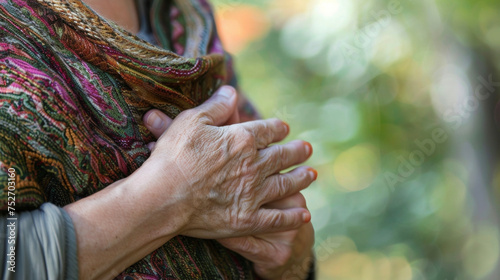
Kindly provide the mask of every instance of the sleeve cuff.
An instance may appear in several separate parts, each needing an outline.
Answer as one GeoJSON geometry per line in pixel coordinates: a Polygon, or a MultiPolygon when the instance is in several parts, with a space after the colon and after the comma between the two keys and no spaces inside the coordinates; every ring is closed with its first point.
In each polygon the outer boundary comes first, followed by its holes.
{"type": "Polygon", "coordinates": [[[0,231],[7,234],[5,239],[0,242],[2,250],[0,250],[2,263],[1,268],[2,279],[12,280],[16,279],[50,279],[63,280],[67,279],[72,280],[78,279],[78,272],[77,245],[76,235],[71,218],[64,210],[50,203],[45,203],[38,210],[20,212],[17,216],[17,220],[7,220],[8,217],[4,215],[0,216],[0,231]],[[7,258],[10,251],[11,247],[15,249],[13,257],[15,268],[10,270],[7,258]],[[9,228],[10,223],[14,225],[9,228]]]}

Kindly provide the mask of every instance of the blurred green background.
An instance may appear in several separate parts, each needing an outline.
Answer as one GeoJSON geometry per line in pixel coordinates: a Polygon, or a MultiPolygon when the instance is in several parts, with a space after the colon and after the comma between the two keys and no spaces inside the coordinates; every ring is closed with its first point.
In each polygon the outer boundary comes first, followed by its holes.
{"type": "Polygon", "coordinates": [[[305,191],[316,232],[315,248],[318,262],[319,279],[423,280],[500,279],[499,258],[499,223],[500,169],[498,164],[499,114],[495,115],[500,87],[500,30],[500,1],[450,0],[395,1],[367,0],[213,0],[220,34],[227,49],[234,54],[241,86],[265,117],[279,117],[291,125],[292,134],[289,139],[303,139],[313,144],[315,154],[308,163],[319,170],[319,180],[305,191]]]}

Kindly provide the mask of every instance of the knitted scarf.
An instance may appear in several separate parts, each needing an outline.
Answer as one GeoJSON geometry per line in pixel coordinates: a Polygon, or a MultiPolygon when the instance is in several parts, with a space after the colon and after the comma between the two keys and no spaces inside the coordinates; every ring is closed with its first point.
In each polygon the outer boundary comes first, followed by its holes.
{"type": "MultiPolygon", "coordinates": [[[[223,51],[216,33],[212,12],[205,0],[152,0],[151,23],[155,37],[161,46],[151,45],[101,17],[79,0],[0,0],[0,187],[0,208],[5,213],[8,204],[7,185],[9,167],[16,170],[16,211],[37,209],[44,201],[63,206],[90,195],[129,175],[147,159],[150,153],[146,144],[156,139],[142,123],[142,116],[150,109],[157,108],[172,117],[205,101],[217,88],[233,79],[229,58],[223,51]]],[[[253,279],[251,264],[240,256],[226,249],[214,241],[178,236],[119,275],[116,279],[253,279]]]]}

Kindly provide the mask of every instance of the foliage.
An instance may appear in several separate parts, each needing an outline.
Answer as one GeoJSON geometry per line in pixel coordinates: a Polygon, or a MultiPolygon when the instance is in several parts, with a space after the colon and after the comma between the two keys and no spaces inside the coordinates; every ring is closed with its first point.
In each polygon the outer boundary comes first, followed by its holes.
{"type": "Polygon", "coordinates": [[[219,0],[214,2],[221,35],[235,55],[241,86],[256,104],[265,117],[279,117],[291,124],[292,136],[312,143],[316,153],[308,163],[318,169],[320,175],[317,182],[305,191],[316,232],[316,248],[320,279],[427,279],[431,280],[456,279],[498,279],[499,249],[496,202],[497,188],[496,163],[495,108],[499,84],[487,82],[499,80],[500,58],[494,50],[500,47],[499,1],[445,0],[436,1],[328,0],[219,0]]]}

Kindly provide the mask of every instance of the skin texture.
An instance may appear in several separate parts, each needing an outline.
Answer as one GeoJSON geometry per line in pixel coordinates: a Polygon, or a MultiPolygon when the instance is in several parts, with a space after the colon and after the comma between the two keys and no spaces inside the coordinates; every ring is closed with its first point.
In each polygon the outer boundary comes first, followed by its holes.
{"type": "MultiPolygon", "coordinates": [[[[254,263],[254,269],[258,275],[264,279],[306,279],[312,259],[312,248],[314,241],[314,231],[311,223],[309,221],[297,229],[282,232],[258,234],[241,237],[220,239],[218,241],[224,246],[240,254],[254,263]]],[[[173,121],[159,110],[152,110],[145,114],[143,119],[146,126],[156,137],[159,137],[168,130],[173,121]]],[[[305,199],[299,192],[285,198],[267,203],[262,207],[273,209],[284,209],[301,207],[307,208],[305,199]]],[[[314,181],[317,176],[316,171],[306,167],[300,167],[290,172],[296,176],[289,179],[299,178],[307,172],[312,173],[314,181]]],[[[223,124],[227,126],[246,118],[239,118],[239,113],[232,115],[229,121],[223,124]]],[[[300,181],[295,182],[288,182],[292,185],[301,185],[300,181]]],[[[150,150],[155,148],[155,143],[149,143],[150,150]]],[[[277,185],[281,182],[275,182],[277,185]]]]}
{"type": "MultiPolygon", "coordinates": [[[[103,191],[65,208],[72,217],[76,228],[79,246],[80,274],[82,279],[104,279],[113,277],[175,236],[181,234],[204,238],[220,238],[219,242],[254,262],[254,269],[263,279],[298,279],[305,278],[309,266],[314,235],[309,213],[297,209],[306,209],[305,198],[297,191],[308,186],[317,176],[315,172],[305,167],[298,168],[286,175],[279,175],[279,171],[288,166],[301,163],[312,153],[312,149],[301,141],[295,141],[286,145],[265,149],[269,143],[278,141],[285,137],[289,129],[287,125],[270,138],[260,132],[253,126],[239,126],[221,131],[213,128],[194,132],[183,129],[189,125],[226,125],[255,120],[244,108],[248,101],[243,95],[238,95],[239,111],[229,107],[230,115],[212,113],[211,119],[209,114],[186,112],[187,117],[179,116],[176,120],[179,124],[171,134],[162,136],[172,123],[160,111],[151,110],[145,117],[145,123],[156,136],[165,139],[164,144],[156,147],[155,142],[148,145],[153,151],[152,159],[128,178],[114,183],[103,191]],[[184,154],[180,153],[173,159],[164,155],[170,155],[167,146],[171,147],[173,142],[185,147],[184,154]],[[234,168],[213,164],[209,156],[225,156],[234,168]],[[159,187],[155,190],[174,198],[169,200],[155,194],[154,187],[148,188],[146,178],[152,179],[159,187]],[[207,168],[206,172],[195,174],[185,173],[186,167],[202,163],[200,170],[207,168]],[[154,115],[166,121],[155,126],[147,122],[149,116],[154,115]],[[276,208],[296,211],[294,216],[276,212],[276,208]],[[258,172],[258,168],[266,165],[266,157],[271,172],[258,172]],[[189,218],[198,221],[191,229],[185,223],[189,218]],[[206,178],[218,173],[226,175],[219,177],[215,176],[213,182],[207,182],[206,178]],[[208,201],[194,192],[186,192],[186,190],[196,190],[210,198],[208,201]],[[209,189],[207,184],[220,184],[219,188],[209,189]],[[212,151],[211,155],[199,155],[204,151],[212,151]],[[174,137],[175,133],[186,136],[181,139],[174,137]],[[170,217],[167,225],[163,220],[166,215],[170,217]],[[210,142],[217,138],[227,142],[210,142]],[[189,141],[192,137],[199,137],[197,141],[189,141]],[[270,160],[277,154],[280,160],[270,160]],[[198,209],[192,209],[192,205],[199,205],[198,209]],[[213,144],[208,147],[203,144],[208,142],[213,144]],[[253,188],[243,187],[250,183],[253,188]],[[134,244],[124,248],[123,244],[134,244]],[[151,202],[151,196],[158,199],[151,202]],[[177,179],[173,174],[181,174],[177,179]],[[234,238],[222,237],[239,236],[234,238]]],[[[140,27],[134,0],[83,0],[103,17],[113,21],[132,33],[137,33],[140,27]]],[[[260,127],[280,126],[281,121],[274,120],[259,123],[260,127]]]]}
{"type": "MultiPolygon", "coordinates": [[[[312,251],[312,247],[314,243],[314,230],[310,221],[297,229],[281,232],[259,234],[245,237],[221,239],[218,240],[222,245],[238,253],[253,262],[255,271],[262,279],[306,279],[313,259],[312,251]]],[[[305,198],[299,193],[289,197],[266,205],[266,207],[281,209],[296,207],[306,207],[305,198]]]]}
{"type": "Polygon", "coordinates": [[[139,33],[140,24],[137,11],[134,0],[81,0],[85,3],[100,15],[105,18],[114,22],[125,29],[133,34],[139,33]]]}
{"type": "MultiPolygon", "coordinates": [[[[248,225],[248,232],[256,231],[263,226],[272,231],[276,224],[284,223],[296,226],[293,222],[281,219],[288,219],[275,210],[261,207],[270,202],[284,198],[305,188],[314,180],[314,174],[304,167],[297,171],[279,175],[280,171],[305,161],[309,157],[311,152],[304,141],[293,141],[283,145],[268,146],[285,138],[288,133],[288,126],[278,119],[261,120],[226,126],[220,126],[226,123],[236,110],[236,93],[232,87],[223,87],[220,92],[230,94],[230,102],[234,103],[229,111],[226,103],[213,101],[208,105],[186,111],[179,115],[166,132],[161,135],[153,149],[150,159],[156,165],[163,161],[175,161],[175,174],[179,174],[180,195],[189,197],[186,212],[197,212],[189,217],[192,229],[184,232],[185,235],[201,238],[217,238],[218,233],[233,232],[232,226],[248,225]],[[197,205],[199,209],[193,210],[193,205],[197,205]],[[273,218],[266,221],[267,215],[273,218]],[[206,112],[207,106],[213,106],[206,112]],[[175,142],[179,147],[172,147],[175,142]],[[214,219],[217,215],[221,219],[214,219]]],[[[302,208],[292,208],[286,210],[299,211],[305,215],[302,220],[308,222],[310,217],[302,208]]],[[[169,179],[161,177],[163,173],[157,173],[158,180],[163,181],[169,179]]],[[[292,216],[287,218],[294,219],[295,212],[291,212],[292,216]]]]}
{"type": "Polygon", "coordinates": [[[294,171],[283,174],[279,172],[303,162],[310,156],[311,150],[304,141],[293,141],[286,144],[267,146],[285,138],[288,133],[288,126],[278,119],[262,120],[224,126],[237,111],[236,94],[231,87],[222,87],[213,97],[199,107],[182,112],[161,136],[154,146],[150,158],[130,176],[109,186],[102,191],[64,207],[73,221],[77,237],[80,279],[110,279],[178,234],[198,238],[217,239],[250,236],[295,230],[310,222],[310,214],[306,208],[294,207],[283,209],[270,208],[269,203],[281,200],[297,193],[311,184],[316,176],[308,167],[300,167],[294,171]]]}

